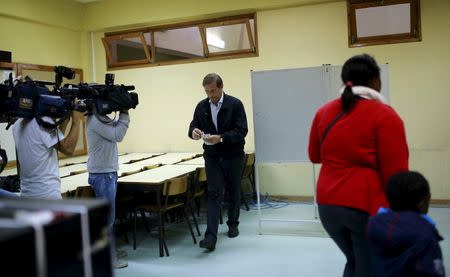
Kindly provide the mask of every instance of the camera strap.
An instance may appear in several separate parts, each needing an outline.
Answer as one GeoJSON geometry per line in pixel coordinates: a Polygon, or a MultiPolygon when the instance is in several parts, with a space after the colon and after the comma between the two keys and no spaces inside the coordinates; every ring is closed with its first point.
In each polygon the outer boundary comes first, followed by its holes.
{"type": "Polygon", "coordinates": [[[116,115],[115,115],[113,119],[106,120],[102,118],[101,117],[98,113],[95,112],[94,115],[97,119],[98,120],[103,123],[106,124],[110,124],[110,123],[115,121],[116,115]]]}
{"type": "Polygon", "coordinates": [[[329,131],[335,124],[345,113],[343,110],[328,124],[328,125],[324,131],[324,132],[322,136],[320,143],[323,144],[323,142],[325,139],[329,131]]]}
{"type": "Polygon", "coordinates": [[[48,122],[44,120],[38,115],[35,116],[36,120],[38,123],[38,124],[47,129],[52,130],[56,128],[67,119],[68,119],[70,115],[70,111],[68,110],[65,115],[58,120],[53,123],[48,122]]]}

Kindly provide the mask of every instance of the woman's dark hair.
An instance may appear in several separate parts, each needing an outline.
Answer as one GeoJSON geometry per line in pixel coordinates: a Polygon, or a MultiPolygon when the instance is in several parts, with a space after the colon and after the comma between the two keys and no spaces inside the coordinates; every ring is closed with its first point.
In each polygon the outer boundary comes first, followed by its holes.
{"type": "Polygon", "coordinates": [[[390,177],[387,184],[386,193],[391,209],[395,211],[412,211],[421,212],[420,207],[420,202],[429,198],[431,194],[430,193],[429,183],[422,174],[414,171],[407,171],[398,173],[390,177]]]}
{"type": "Polygon", "coordinates": [[[342,94],[341,98],[343,110],[346,112],[350,110],[354,105],[356,100],[355,96],[352,91],[352,86],[364,86],[368,87],[371,82],[376,79],[380,77],[380,69],[376,62],[374,58],[366,54],[360,54],[352,57],[346,61],[342,69],[341,76],[342,81],[345,86],[344,92],[342,94]]]}

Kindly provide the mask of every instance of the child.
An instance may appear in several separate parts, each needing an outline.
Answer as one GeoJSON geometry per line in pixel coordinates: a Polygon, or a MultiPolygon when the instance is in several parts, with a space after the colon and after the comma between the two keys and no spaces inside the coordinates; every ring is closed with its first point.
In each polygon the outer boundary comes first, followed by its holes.
{"type": "Polygon", "coordinates": [[[391,208],[380,208],[378,214],[369,219],[367,227],[367,235],[372,247],[372,276],[445,276],[441,250],[438,242],[443,239],[438,233],[433,220],[427,214],[429,204],[431,196],[428,182],[420,173],[408,171],[396,174],[389,179],[386,190],[386,194],[391,208]]]}

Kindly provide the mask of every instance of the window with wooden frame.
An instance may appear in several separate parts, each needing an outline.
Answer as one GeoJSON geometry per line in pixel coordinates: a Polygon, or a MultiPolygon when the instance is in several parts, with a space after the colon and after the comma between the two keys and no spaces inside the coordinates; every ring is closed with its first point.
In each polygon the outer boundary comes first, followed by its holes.
{"type": "Polygon", "coordinates": [[[154,43],[155,47],[151,49],[155,58],[151,61],[154,63],[162,63],[172,61],[176,63],[176,61],[192,59],[205,58],[204,54],[201,35],[197,26],[188,26],[179,28],[156,30],[149,33],[154,35],[154,43]]]}
{"type": "Polygon", "coordinates": [[[105,49],[108,69],[115,69],[135,67],[164,65],[222,59],[257,56],[256,15],[251,13],[246,15],[232,16],[200,21],[180,23],[169,25],[151,27],[111,33],[106,33],[103,42],[105,49]]]}
{"type": "Polygon", "coordinates": [[[407,42],[421,41],[420,3],[420,0],[347,0],[348,22],[348,39],[349,47],[356,47],[372,45],[387,44],[407,42]]]}
{"type": "Polygon", "coordinates": [[[110,36],[108,36],[102,39],[105,48],[108,64],[108,66],[113,67],[127,66],[128,65],[145,64],[149,63],[151,58],[150,55],[151,41],[149,35],[145,36],[144,32],[131,32],[133,33],[128,33],[110,36]]]}
{"type": "Polygon", "coordinates": [[[241,19],[200,25],[200,29],[205,42],[204,48],[207,50],[205,54],[209,57],[231,55],[237,53],[251,53],[255,52],[254,33],[254,19],[241,19]]]}

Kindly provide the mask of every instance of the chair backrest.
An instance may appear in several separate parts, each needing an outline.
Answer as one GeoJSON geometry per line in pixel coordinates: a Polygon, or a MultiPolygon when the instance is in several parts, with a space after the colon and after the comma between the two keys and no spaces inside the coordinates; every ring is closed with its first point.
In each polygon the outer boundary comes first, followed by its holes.
{"type": "Polygon", "coordinates": [[[166,196],[173,196],[182,194],[186,193],[188,186],[188,179],[189,175],[183,175],[183,176],[171,179],[166,181],[164,185],[163,191],[163,195],[166,196]]]}
{"type": "Polygon", "coordinates": [[[74,196],[76,198],[94,198],[95,196],[94,192],[91,187],[92,186],[83,186],[81,187],[77,187],[74,196]]]}
{"type": "Polygon", "coordinates": [[[253,173],[255,160],[255,154],[253,153],[248,153],[250,154],[246,154],[245,163],[244,168],[242,174],[242,178],[246,178],[250,176],[253,173]]]}
{"type": "Polygon", "coordinates": [[[255,162],[255,153],[251,153],[247,154],[246,164],[244,165],[249,166],[253,166],[255,162]]]}
{"type": "Polygon", "coordinates": [[[197,169],[197,182],[205,182],[207,180],[206,175],[206,171],[204,167],[197,169]]]}

